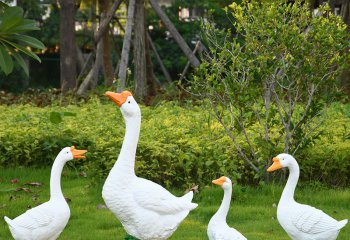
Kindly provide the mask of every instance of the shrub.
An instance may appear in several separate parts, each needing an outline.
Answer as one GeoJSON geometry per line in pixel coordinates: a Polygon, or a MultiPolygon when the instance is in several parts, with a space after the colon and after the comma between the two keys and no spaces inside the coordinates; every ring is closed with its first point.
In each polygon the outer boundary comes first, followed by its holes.
{"type": "MultiPolygon", "coordinates": [[[[50,166],[60,149],[66,146],[74,145],[78,148],[88,149],[87,158],[76,162],[75,165],[83,170],[91,172],[90,176],[96,179],[104,179],[117,159],[123,139],[125,126],[118,108],[111,102],[106,103],[96,98],[92,98],[89,102],[78,105],[69,105],[65,107],[54,105],[41,108],[28,105],[12,105],[6,106],[0,105],[0,166],[33,166],[37,167],[50,166]]],[[[254,178],[254,173],[239,156],[235,149],[219,123],[200,107],[186,106],[180,106],[174,102],[164,102],[155,107],[147,107],[141,106],[142,116],[142,122],[140,138],[138,146],[136,164],[136,171],[138,175],[163,184],[168,187],[188,186],[193,183],[205,185],[221,175],[227,175],[244,183],[255,183],[259,180],[254,178]]],[[[350,140],[346,127],[350,117],[350,105],[335,104],[327,115],[326,124],[322,126],[324,137],[318,139],[316,144],[297,156],[303,171],[302,177],[306,179],[318,179],[330,183],[343,185],[349,183],[350,167],[350,140]],[[335,170],[338,179],[343,181],[333,181],[335,170]],[[323,173],[320,179],[315,173],[323,173]],[[335,163],[330,166],[329,162],[335,163]]],[[[253,124],[249,129],[249,134],[256,134],[253,124]]]]}
{"type": "Polygon", "coordinates": [[[308,148],[319,136],[319,115],[323,113],[337,91],[335,87],[335,81],[345,63],[349,58],[349,34],[340,17],[333,15],[327,5],[319,9],[320,15],[313,16],[306,2],[301,0],[291,1],[284,0],[258,1],[244,1],[240,4],[233,3],[227,9],[228,19],[231,23],[231,29],[218,29],[214,23],[207,23],[203,25],[204,37],[208,44],[209,52],[202,58],[203,62],[194,75],[190,90],[210,103],[210,111],[225,129],[233,144],[239,153],[241,159],[247,162],[256,173],[257,177],[266,177],[266,167],[271,164],[271,156],[283,151],[294,155],[298,152],[308,148]]]}

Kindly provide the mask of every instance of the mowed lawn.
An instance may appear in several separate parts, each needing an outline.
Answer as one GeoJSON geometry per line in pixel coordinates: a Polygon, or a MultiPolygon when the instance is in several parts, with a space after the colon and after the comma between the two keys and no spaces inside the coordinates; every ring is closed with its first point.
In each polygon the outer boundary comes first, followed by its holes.
{"type": "MultiPolygon", "coordinates": [[[[76,171],[66,167],[62,177],[62,187],[65,196],[70,199],[71,218],[66,228],[59,239],[70,240],[93,240],[124,239],[126,234],[121,225],[111,212],[107,209],[101,208],[103,201],[101,197],[102,184],[92,184],[89,175],[83,177],[76,171]]],[[[289,239],[278,223],[276,216],[276,207],[282,190],[281,186],[271,185],[272,186],[254,187],[234,186],[230,212],[227,220],[229,225],[240,231],[250,240],[285,240],[289,239]]],[[[0,168],[0,239],[12,239],[7,225],[3,219],[4,214],[12,219],[28,209],[48,200],[49,196],[49,179],[50,169],[30,169],[24,168],[8,169],[0,168]],[[45,184],[39,187],[24,185],[29,182],[39,182],[45,184]],[[14,191],[20,187],[29,188],[18,191],[14,191]],[[18,179],[18,183],[11,183],[14,179],[18,179]]],[[[170,240],[192,240],[207,239],[206,230],[207,224],[220,205],[224,191],[219,186],[210,185],[200,189],[193,200],[199,204],[198,208],[191,212],[170,240]]],[[[319,185],[303,187],[299,185],[296,194],[296,199],[300,202],[310,204],[322,210],[339,220],[350,217],[350,189],[331,189],[320,187],[319,185]]],[[[341,232],[338,239],[343,240],[350,240],[350,223],[341,232]]],[[[174,194],[182,195],[183,190],[174,190],[174,194]]]]}

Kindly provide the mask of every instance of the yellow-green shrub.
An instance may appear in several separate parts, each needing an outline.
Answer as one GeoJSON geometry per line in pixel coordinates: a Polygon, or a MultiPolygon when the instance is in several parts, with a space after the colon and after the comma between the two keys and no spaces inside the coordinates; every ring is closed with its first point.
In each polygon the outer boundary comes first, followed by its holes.
{"type": "MultiPolygon", "coordinates": [[[[72,145],[82,149],[88,149],[86,160],[79,160],[76,165],[91,172],[91,177],[104,178],[117,159],[123,139],[125,129],[124,122],[118,108],[112,102],[102,102],[97,99],[93,99],[88,102],[79,106],[71,105],[64,107],[55,106],[40,108],[27,105],[20,105],[0,106],[0,166],[50,166],[61,148],[72,145]]],[[[222,175],[227,175],[238,179],[242,182],[257,182],[253,173],[240,158],[231,142],[219,124],[205,111],[199,107],[188,106],[183,108],[176,103],[168,102],[154,107],[147,107],[141,106],[142,116],[142,125],[136,160],[136,170],[138,175],[169,186],[187,186],[193,183],[208,184],[213,179],[222,175]]],[[[348,184],[350,172],[350,139],[346,127],[350,117],[350,105],[337,105],[333,106],[327,117],[326,124],[322,126],[324,134],[313,147],[308,149],[297,156],[301,166],[303,179],[313,179],[320,180],[334,184],[348,184]],[[339,181],[333,181],[335,173],[339,181]],[[321,172],[323,177],[318,178],[321,172]]],[[[254,130],[250,130],[250,134],[254,134],[254,130]]]]}

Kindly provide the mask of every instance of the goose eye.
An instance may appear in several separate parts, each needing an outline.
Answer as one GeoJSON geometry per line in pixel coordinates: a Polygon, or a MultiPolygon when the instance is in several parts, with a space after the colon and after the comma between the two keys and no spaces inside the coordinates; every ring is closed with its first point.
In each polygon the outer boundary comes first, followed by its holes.
{"type": "Polygon", "coordinates": [[[130,104],[130,101],[127,102],[130,104]]]}

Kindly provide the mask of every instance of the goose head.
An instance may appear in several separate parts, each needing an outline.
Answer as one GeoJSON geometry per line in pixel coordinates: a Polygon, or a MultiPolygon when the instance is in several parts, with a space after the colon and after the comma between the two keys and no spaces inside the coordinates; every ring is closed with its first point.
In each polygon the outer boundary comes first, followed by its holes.
{"type": "Polygon", "coordinates": [[[231,181],[228,177],[224,176],[223,176],[218,179],[212,181],[212,183],[220,186],[225,190],[231,189],[232,187],[232,183],[231,181]]]}
{"type": "Polygon", "coordinates": [[[135,117],[141,116],[141,112],[139,107],[131,92],[127,91],[124,91],[120,93],[116,93],[108,91],[105,95],[114,102],[119,107],[124,119],[127,119],[135,117]]]}
{"type": "Polygon", "coordinates": [[[82,155],[88,151],[86,150],[78,150],[73,146],[71,147],[66,147],[61,150],[57,157],[60,161],[64,162],[64,163],[69,161],[73,159],[77,159],[84,158],[86,157],[82,155]]]}
{"type": "Polygon", "coordinates": [[[273,164],[266,170],[269,172],[271,172],[285,167],[289,168],[293,167],[298,164],[297,163],[294,157],[288,154],[284,153],[283,153],[273,158],[273,164]]]}

